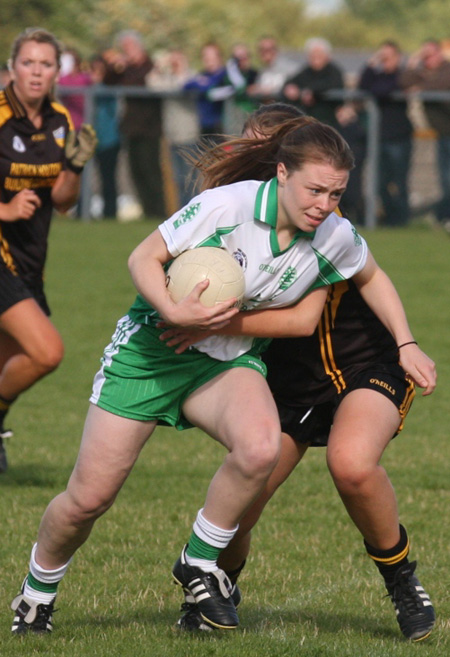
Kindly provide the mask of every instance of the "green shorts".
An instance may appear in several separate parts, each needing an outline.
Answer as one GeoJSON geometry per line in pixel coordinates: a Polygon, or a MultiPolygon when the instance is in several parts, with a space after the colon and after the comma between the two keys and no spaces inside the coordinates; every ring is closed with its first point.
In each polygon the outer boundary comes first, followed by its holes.
{"type": "Polygon", "coordinates": [[[176,354],[158,338],[163,330],[135,322],[127,315],[119,320],[110,344],[106,347],[102,359],[102,366],[95,376],[90,401],[103,409],[120,416],[141,421],[157,421],[161,424],[173,426],[180,430],[193,427],[182,414],[182,405],[189,395],[201,386],[226,370],[237,367],[246,367],[256,370],[266,377],[266,367],[258,356],[249,352],[230,361],[220,361],[192,348],[181,354],[176,354]]]}

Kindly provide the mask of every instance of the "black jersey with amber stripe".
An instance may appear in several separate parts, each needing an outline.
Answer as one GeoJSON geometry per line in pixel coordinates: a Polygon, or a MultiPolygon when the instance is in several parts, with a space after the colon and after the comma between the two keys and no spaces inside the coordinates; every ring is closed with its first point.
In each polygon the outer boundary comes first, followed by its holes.
{"type": "Polygon", "coordinates": [[[337,393],[343,392],[352,380],[363,370],[374,363],[398,363],[398,353],[395,342],[391,335],[370,309],[359,293],[354,283],[350,280],[341,282],[331,286],[318,327],[312,336],[304,338],[290,338],[274,339],[263,356],[268,368],[268,383],[276,399],[288,406],[307,405],[315,405],[329,400],[337,393]]]}
{"type": "Polygon", "coordinates": [[[17,98],[11,83],[4,91],[0,92],[0,202],[7,203],[20,191],[25,188],[35,191],[42,201],[42,206],[37,208],[31,220],[21,220],[12,222],[0,221],[0,256],[11,271],[21,277],[25,282],[35,280],[42,275],[47,252],[47,243],[52,211],[51,190],[60,172],[65,166],[64,146],[68,130],[74,128],[68,111],[60,104],[45,99],[42,111],[43,124],[38,130],[28,118],[24,108],[17,98]]]}

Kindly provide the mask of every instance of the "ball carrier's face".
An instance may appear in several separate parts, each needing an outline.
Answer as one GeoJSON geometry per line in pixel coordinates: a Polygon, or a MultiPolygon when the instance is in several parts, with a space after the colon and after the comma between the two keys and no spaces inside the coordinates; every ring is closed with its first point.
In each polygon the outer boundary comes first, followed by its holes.
{"type": "Polygon", "coordinates": [[[283,163],[278,164],[277,176],[279,185],[278,190],[278,208],[277,231],[280,240],[284,232],[290,238],[299,229],[305,232],[314,232],[337,207],[348,183],[349,174],[347,170],[336,169],[332,164],[311,162],[306,164],[300,169],[289,173],[283,163]]]}

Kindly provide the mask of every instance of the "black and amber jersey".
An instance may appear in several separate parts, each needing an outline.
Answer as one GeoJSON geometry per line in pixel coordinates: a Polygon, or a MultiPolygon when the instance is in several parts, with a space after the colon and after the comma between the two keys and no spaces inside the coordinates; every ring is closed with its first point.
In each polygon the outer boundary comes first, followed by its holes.
{"type": "Polygon", "coordinates": [[[51,189],[65,164],[64,150],[67,133],[73,126],[69,113],[63,106],[46,98],[42,110],[43,124],[38,130],[28,118],[24,108],[17,98],[11,84],[5,90],[0,92],[0,201],[7,204],[14,195],[25,188],[35,191],[42,201],[42,206],[36,209],[32,219],[10,222],[0,221],[0,256],[8,268],[26,282],[35,280],[42,275],[47,252],[47,244],[52,210],[51,189]]]}
{"type": "Polygon", "coordinates": [[[398,353],[396,344],[391,335],[370,309],[359,293],[354,283],[350,280],[337,283],[331,286],[319,324],[314,334],[310,337],[274,339],[262,357],[268,367],[268,383],[276,399],[287,406],[314,405],[329,401],[336,393],[341,394],[362,371],[375,364],[398,364],[398,353]]]}

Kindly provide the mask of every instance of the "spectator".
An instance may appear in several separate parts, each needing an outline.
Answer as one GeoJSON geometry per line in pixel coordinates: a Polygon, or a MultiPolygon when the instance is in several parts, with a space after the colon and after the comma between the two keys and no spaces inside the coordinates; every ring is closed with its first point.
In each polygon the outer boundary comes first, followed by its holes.
{"type": "MultiPolygon", "coordinates": [[[[90,86],[92,83],[90,72],[83,70],[81,54],[75,49],[69,48],[62,54],[63,69],[58,81],[60,87],[79,87],[90,86]]],[[[75,129],[79,130],[83,122],[85,122],[85,98],[84,94],[70,93],[63,95],[63,103],[70,113],[75,129]]]]}
{"type": "Polygon", "coordinates": [[[368,62],[361,74],[359,88],[372,94],[377,99],[380,111],[379,190],[384,212],[384,223],[389,226],[404,226],[409,222],[410,214],[408,191],[408,176],[410,167],[412,148],[412,125],[408,117],[406,101],[393,100],[392,93],[400,90],[399,79],[402,69],[402,53],[397,43],[393,41],[385,41],[368,62]]]}
{"type": "Polygon", "coordinates": [[[216,100],[211,97],[209,92],[214,88],[222,85],[225,79],[226,71],[221,50],[217,43],[209,42],[204,45],[201,50],[202,70],[187,81],[184,85],[184,90],[191,90],[199,92],[197,103],[197,109],[199,118],[201,134],[211,137],[223,134],[223,106],[224,104],[222,99],[216,100]]]}
{"type": "Polygon", "coordinates": [[[361,104],[357,102],[347,102],[336,108],[336,117],[339,131],[350,146],[354,155],[355,163],[355,168],[351,171],[347,188],[342,198],[340,205],[345,217],[354,223],[360,225],[364,225],[365,221],[365,206],[363,194],[363,168],[367,150],[366,144],[367,140],[365,113],[361,104]]]}
{"type": "Polygon", "coordinates": [[[255,84],[258,76],[258,70],[252,66],[251,53],[247,45],[243,43],[237,43],[233,46],[230,60],[227,63],[227,75],[231,82],[233,79],[233,69],[237,72],[238,76],[235,83],[236,92],[235,99],[236,106],[246,115],[250,113],[256,109],[258,105],[256,101],[250,98],[247,92],[248,88],[255,84]],[[242,81],[239,84],[239,75],[242,81]]]}
{"type": "Polygon", "coordinates": [[[264,98],[268,101],[272,100],[278,97],[288,76],[289,76],[293,65],[282,59],[277,41],[273,36],[264,36],[259,39],[257,48],[261,66],[259,70],[254,84],[249,87],[247,92],[250,97],[264,98]]]}
{"type": "MultiPolygon", "coordinates": [[[[121,123],[121,133],[125,137],[132,180],[136,189],[145,217],[165,217],[165,209],[162,176],[160,162],[160,151],[162,132],[161,98],[127,97],[121,123]]],[[[112,84],[128,86],[144,86],[148,75],[153,67],[153,63],[146,51],[139,34],[131,29],[118,34],[116,41],[119,50],[108,50],[102,54],[108,65],[104,80],[105,84],[112,84]]]]}
{"type": "MultiPolygon", "coordinates": [[[[104,218],[115,219],[117,215],[117,179],[116,175],[118,159],[120,150],[120,134],[118,118],[117,98],[113,95],[109,96],[102,95],[95,98],[94,126],[97,134],[98,142],[95,156],[99,171],[103,206],[102,212],[104,218]]],[[[106,63],[101,54],[91,58],[91,75],[93,83],[103,86],[107,68],[106,63]]]]}
{"type": "MultiPolygon", "coordinates": [[[[90,73],[83,70],[83,65],[80,53],[75,48],[67,48],[63,53],[61,59],[61,70],[58,81],[60,89],[75,87],[86,87],[92,84],[90,73]]],[[[79,131],[82,125],[87,119],[92,120],[92,117],[85,117],[85,112],[86,100],[83,93],[66,93],[62,94],[62,101],[65,107],[69,110],[75,130],[79,131]]],[[[72,209],[71,214],[78,219],[82,216],[82,195],[79,195],[76,206],[72,209]]]]}
{"type": "Polygon", "coordinates": [[[355,158],[355,167],[351,172],[346,191],[342,199],[341,206],[346,216],[353,222],[360,224],[364,223],[364,204],[362,192],[362,171],[365,154],[366,137],[358,106],[351,103],[342,104],[342,100],[328,100],[325,95],[327,91],[344,88],[344,78],[342,70],[332,59],[332,46],[326,39],[316,37],[307,40],[304,47],[307,58],[307,63],[298,73],[289,79],[283,89],[284,98],[315,118],[334,127],[339,130],[351,147],[355,158]]]}
{"type": "MultiPolygon", "coordinates": [[[[410,57],[407,67],[400,76],[400,86],[407,91],[450,91],[450,62],[445,59],[441,44],[433,39],[428,39],[423,44],[419,52],[410,57]]],[[[424,103],[425,114],[430,126],[437,134],[437,161],[441,190],[441,198],[437,204],[435,210],[437,220],[450,232],[450,101],[430,101],[424,103]]]]}
{"type": "Polygon", "coordinates": [[[324,97],[324,93],[331,90],[344,88],[344,78],[340,67],[331,60],[332,50],[329,42],[321,38],[312,38],[307,40],[304,47],[307,58],[307,63],[298,73],[289,79],[283,89],[285,99],[299,106],[306,113],[336,128],[340,127],[336,115],[336,110],[342,101],[330,101],[324,97]]]}
{"type": "Polygon", "coordinates": [[[231,56],[226,63],[226,73],[221,85],[211,90],[209,93],[211,99],[228,101],[224,115],[224,131],[228,134],[240,134],[243,126],[249,114],[257,107],[258,103],[248,95],[247,91],[255,82],[258,72],[251,64],[251,54],[249,48],[243,43],[237,43],[232,49],[231,56]]]}
{"type": "MultiPolygon", "coordinates": [[[[199,118],[197,112],[195,99],[189,97],[172,95],[162,100],[162,112],[163,134],[169,145],[171,166],[178,199],[177,207],[186,205],[194,194],[194,183],[193,168],[185,159],[184,152],[193,149],[198,141],[200,134],[199,118]]],[[[155,66],[147,77],[147,84],[151,89],[170,92],[182,90],[186,81],[194,76],[186,56],[180,49],[174,49],[162,56],[156,61],[155,66]]]]}

